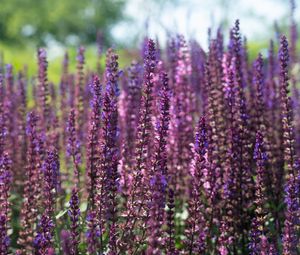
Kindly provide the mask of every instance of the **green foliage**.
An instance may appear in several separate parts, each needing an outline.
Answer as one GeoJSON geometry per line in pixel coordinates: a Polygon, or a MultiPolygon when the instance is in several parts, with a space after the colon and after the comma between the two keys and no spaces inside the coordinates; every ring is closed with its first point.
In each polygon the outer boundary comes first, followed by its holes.
{"type": "MultiPolygon", "coordinates": [[[[15,67],[14,72],[21,70],[23,70],[25,65],[26,65],[28,77],[32,77],[37,75],[37,60],[36,49],[29,46],[19,47],[0,43],[0,55],[3,55],[3,62],[6,64],[10,63],[15,67]],[[6,52],[3,54],[1,53],[6,52]]],[[[49,55],[49,63],[48,74],[49,80],[57,84],[59,83],[61,76],[61,67],[63,59],[63,54],[57,57],[52,58],[50,53],[49,55]]],[[[95,46],[92,45],[87,47],[86,48],[85,56],[86,60],[85,70],[95,70],[97,63],[97,50],[95,46]]],[[[120,67],[128,66],[129,60],[136,57],[134,54],[125,50],[119,50],[118,53],[120,57],[120,67]]],[[[70,62],[70,71],[74,72],[76,68],[76,46],[68,49],[69,58],[70,62]]],[[[101,64],[104,69],[105,63],[105,56],[102,56],[101,60],[101,64]]]]}
{"type": "Polygon", "coordinates": [[[101,30],[104,34],[106,39],[109,39],[109,31],[112,26],[123,17],[122,12],[125,2],[124,0],[81,0],[79,1],[69,0],[10,0],[0,0],[0,32],[2,41],[17,43],[32,41],[36,42],[40,45],[44,44],[48,39],[53,39],[64,44],[68,43],[72,37],[74,41],[79,40],[83,43],[95,42],[97,30],[101,30]]]}

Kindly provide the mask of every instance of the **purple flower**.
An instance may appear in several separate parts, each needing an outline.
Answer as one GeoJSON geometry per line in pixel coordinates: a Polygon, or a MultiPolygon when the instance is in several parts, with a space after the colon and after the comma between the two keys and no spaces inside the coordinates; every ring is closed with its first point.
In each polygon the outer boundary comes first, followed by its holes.
{"type": "Polygon", "coordinates": [[[119,74],[118,69],[118,56],[111,49],[107,51],[106,70],[106,91],[103,100],[102,125],[102,144],[100,145],[101,149],[100,170],[99,174],[103,173],[104,177],[104,183],[103,183],[105,191],[106,205],[105,211],[108,225],[109,235],[109,246],[111,254],[115,254],[117,251],[116,236],[117,218],[117,193],[119,185],[119,175],[118,170],[119,158],[118,137],[119,139],[118,122],[118,97],[119,93],[118,82],[118,78],[119,74]]]}
{"type": "Polygon", "coordinates": [[[88,156],[87,169],[89,180],[88,186],[89,196],[89,206],[94,208],[96,204],[95,205],[96,188],[98,176],[97,169],[98,171],[100,148],[99,150],[100,140],[101,117],[102,97],[102,87],[99,78],[95,75],[93,82],[93,94],[92,107],[92,111],[90,119],[90,123],[89,136],[87,150],[88,156]]]}
{"type": "Polygon", "coordinates": [[[167,203],[167,207],[168,207],[166,219],[167,225],[167,236],[165,241],[166,245],[166,254],[169,255],[174,255],[178,254],[178,252],[175,246],[175,238],[174,240],[175,234],[175,200],[174,191],[170,188],[168,192],[167,203]]]}
{"type": "Polygon", "coordinates": [[[10,241],[8,234],[8,230],[9,228],[8,223],[9,219],[10,207],[9,199],[10,193],[9,195],[10,187],[12,182],[11,167],[12,163],[8,155],[9,154],[5,154],[1,156],[0,161],[0,216],[0,254],[8,254],[8,248],[10,241]]]}
{"type": "Polygon", "coordinates": [[[7,130],[9,138],[9,142],[12,144],[7,149],[10,151],[9,154],[12,157],[14,157],[14,153],[13,155],[12,152],[15,148],[15,141],[14,136],[15,128],[14,123],[15,125],[15,121],[13,117],[15,113],[16,100],[15,93],[14,79],[13,72],[13,67],[10,63],[6,65],[5,80],[5,86],[6,84],[5,91],[5,95],[4,104],[6,112],[6,120],[7,130]]]}
{"type": "Polygon", "coordinates": [[[299,236],[297,235],[297,231],[300,225],[299,216],[299,209],[300,181],[299,163],[297,159],[293,166],[293,167],[298,176],[294,177],[290,174],[285,184],[284,193],[284,201],[286,206],[285,211],[285,217],[282,238],[283,250],[283,254],[293,255],[298,254],[298,250],[299,236]]]}
{"type": "Polygon", "coordinates": [[[256,138],[256,142],[254,150],[254,158],[256,162],[256,168],[255,191],[255,198],[254,202],[255,206],[255,216],[252,221],[250,235],[250,241],[249,248],[252,255],[259,254],[267,253],[269,245],[270,245],[267,236],[268,231],[266,227],[266,222],[270,217],[269,212],[266,206],[268,202],[267,183],[267,157],[265,149],[264,138],[260,132],[257,132],[256,138]]]}
{"type": "Polygon", "coordinates": [[[5,138],[7,133],[6,126],[5,117],[4,96],[4,91],[3,76],[1,72],[0,73],[0,110],[0,154],[2,154],[5,148],[5,138]]]}
{"type": "MultiPolygon", "coordinates": [[[[16,142],[19,149],[19,153],[17,153],[15,168],[20,169],[21,169],[23,165],[26,165],[27,140],[26,137],[26,122],[27,100],[27,96],[26,81],[23,73],[19,71],[18,78],[18,90],[17,94],[18,96],[18,105],[16,109],[16,116],[17,120],[16,123],[17,127],[16,130],[17,138],[17,142],[16,142]]],[[[19,171],[14,173],[15,179],[16,181],[21,182],[22,180],[22,176],[24,175],[24,171],[19,171]]]]}
{"type": "Polygon", "coordinates": [[[149,226],[149,236],[147,252],[149,254],[155,254],[160,251],[162,247],[158,243],[157,241],[162,234],[161,228],[164,215],[164,210],[166,203],[166,196],[165,194],[168,181],[167,178],[168,173],[167,168],[167,148],[166,150],[167,143],[170,115],[169,111],[170,107],[170,96],[169,92],[168,77],[164,71],[161,75],[161,97],[160,108],[161,112],[159,122],[156,129],[155,154],[151,172],[148,174],[150,177],[150,189],[152,190],[151,194],[149,226]]]}
{"type": "Polygon", "coordinates": [[[244,76],[243,65],[242,43],[238,20],[237,19],[235,26],[232,30],[232,49],[230,53],[231,55],[231,66],[233,73],[233,88],[232,95],[234,98],[234,104],[231,109],[232,113],[231,119],[229,120],[232,126],[230,126],[231,130],[229,130],[232,141],[232,148],[229,147],[234,155],[233,162],[231,162],[231,171],[235,171],[236,187],[236,200],[233,199],[238,215],[234,222],[236,225],[237,231],[236,235],[243,240],[246,240],[247,236],[247,231],[243,231],[246,229],[249,231],[251,214],[249,210],[253,202],[254,196],[254,182],[252,177],[253,173],[251,166],[252,162],[252,150],[251,148],[255,138],[255,133],[253,134],[251,127],[252,119],[248,108],[250,104],[246,97],[245,84],[247,83],[244,76]]]}
{"type": "Polygon", "coordinates": [[[261,132],[265,133],[266,129],[265,108],[264,104],[263,91],[264,86],[263,67],[263,59],[261,54],[259,52],[259,54],[254,64],[254,70],[253,85],[255,86],[256,92],[256,117],[255,115],[256,121],[256,129],[261,131],[261,132]]]}
{"type": "Polygon", "coordinates": [[[78,254],[78,245],[80,241],[79,222],[80,213],[79,204],[78,190],[76,187],[72,189],[71,198],[69,202],[70,208],[69,206],[68,213],[71,222],[70,227],[70,232],[71,238],[70,243],[71,241],[70,255],[74,255],[78,254]]]}
{"type": "Polygon", "coordinates": [[[128,80],[127,84],[125,83],[123,94],[121,93],[120,99],[122,106],[119,108],[120,112],[120,117],[123,117],[123,127],[121,126],[123,138],[124,140],[122,146],[122,157],[120,165],[121,165],[121,180],[122,190],[124,193],[128,193],[131,181],[132,181],[131,174],[134,163],[135,141],[136,141],[138,120],[139,120],[139,110],[141,105],[142,91],[142,66],[133,60],[128,71],[128,80]]]}
{"type": "Polygon", "coordinates": [[[27,66],[15,73],[17,66],[0,62],[0,254],[14,253],[18,255],[35,254],[51,255],[56,253],[101,255],[142,254],[172,255],[185,254],[229,254],[292,255],[299,253],[300,207],[300,99],[297,44],[297,25],[295,19],[295,1],[291,0],[290,45],[285,36],[271,43],[266,59],[260,53],[251,65],[246,39],[241,34],[238,19],[230,31],[228,47],[224,47],[226,38],[221,27],[208,30],[208,50],[204,50],[196,40],[187,41],[182,35],[168,38],[166,50],[145,35],[141,54],[133,50],[135,60],[122,71],[119,67],[119,56],[111,49],[107,50],[104,70],[102,60],[104,38],[97,34],[96,66],[86,59],[84,46],[79,47],[75,58],[77,70],[72,70],[68,54],[62,58],[60,84],[49,81],[46,49],[37,49],[38,72],[36,77],[31,77],[27,66]],[[278,48],[279,52],[277,59],[274,50],[278,48]],[[27,102],[27,94],[34,99],[27,102]]]}
{"type": "Polygon", "coordinates": [[[85,48],[82,46],[78,48],[77,53],[76,59],[78,62],[78,64],[84,64],[85,58],[84,60],[84,56],[85,48]]]}
{"type": "Polygon", "coordinates": [[[70,231],[66,230],[63,229],[61,232],[60,236],[61,240],[61,243],[63,254],[67,255],[71,255],[72,254],[71,249],[72,251],[72,247],[71,236],[70,231]]]}
{"type": "Polygon", "coordinates": [[[32,251],[33,247],[32,245],[32,241],[34,237],[34,224],[37,220],[38,208],[40,201],[40,195],[42,191],[42,188],[39,182],[41,179],[41,158],[40,139],[37,126],[38,116],[33,112],[29,112],[27,119],[27,134],[29,141],[27,155],[26,178],[24,187],[23,198],[23,203],[20,215],[21,229],[19,236],[18,243],[21,247],[20,251],[23,252],[28,251],[32,251]]]}
{"type": "Polygon", "coordinates": [[[53,194],[54,190],[58,191],[57,190],[59,187],[59,177],[60,179],[59,172],[59,159],[56,151],[55,150],[51,150],[47,152],[47,156],[43,166],[44,178],[45,183],[44,184],[44,201],[45,209],[44,214],[45,214],[50,218],[53,216],[55,199],[53,194]]]}
{"type": "Polygon", "coordinates": [[[67,147],[67,152],[68,156],[72,158],[73,163],[74,167],[74,172],[76,185],[80,185],[80,174],[81,154],[81,149],[76,130],[75,123],[75,110],[71,108],[67,125],[68,140],[67,147]]]}
{"type": "Polygon", "coordinates": [[[287,168],[286,170],[289,178],[295,178],[296,170],[294,167],[296,152],[295,154],[294,128],[292,124],[293,120],[293,114],[291,102],[291,98],[288,96],[289,90],[289,80],[288,69],[289,65],[288,64],[289,60],[288,43],[286,37],[282,35],[280,42],[279,57],[280,71],[279,69],[280,87],[281,107],[282,125],[283,131],[284,153],[284,157],[287,168]]]}
{"type": "MultiPolygon", "coordinates": [[[[147,50],[145,51],[144,64],[144,77],[143,82],[144,84],[142,102],[140,108],[139,119],[137,127],[137,134],[135,147],[134,164],[132,174],[132,181],[129,190],[129,197],[126,206],[126,220],[123,227],[122,239],[125,236],[131,240],[134,229],[139,227],[144,222],[132,219],[141,216],[146,208],[148,197],[147,190],[145,190],[144,184],[149,185],[150,181],[147,175],[147,167],[150,163],[150,156],[149,145],[151,142],[150,136],[152,132],[153,97],[154,77],[157,62],[155,45],[154,41],[150,39],[147,44],[147,50]]],[[[131,248],[134,249],[132,241],[123,247],[124,251],[131,248]]],[[[145,227],[142,231],[146,231],[145,227]]]]}
{"type": "Polygon", "coordinates": [[[50,129],[50,104],[49,99],[50,101],[49,87],[47,73],[48,64],[47,59],[47,54],[45,49],[41,48],[39,49],[38,50],[38,62],[39,66],[38,77],[39,84],[38,85],[39,100],[38,104],[39,108],[39,112],[41,117],[41,125],[45,132],[48,132],[50,129]]]}
{"type": "Polygon", "coordinates": [[[88,229],[86,233],[86,238],[88,247],[87,248],[88,254],[91,255],[96,255],[99,248],[99,244],[98,241],[101,234],[97,224],[97,220],[95,211],[90,211],[87,217],[87,221],[88,229]]]}
{"type": "Polygon", "coordinates": [[[191,164],[189,191],[188,210],[189,216],[186,223],[185,235],[187,239],[185,243],[188,254],[201,253],[205,251],[207,243],[207,226],[205,208],[206,206],[209,207],[206,203],[207,196],[205,195],[206,193],[204,186],[206,179],[205,177],[209,164],[207,157],[208,149],[208,139],[207,126],[205,117],[201,117],[198,124],[196,132],[193,156],[193,160],[191,164]]]}
{"type": "Polygon", "coordinates": [[[9,215],[10,207],[9,209],[10,204],[8,199],[10,194],[9,193],[13,179],[11,168],[12,168],[12,162],[7,153],[3,153],[5,154],[1,155],[0,162],[0,210],[3,215],[7,216],[9,215]]]}
{"type": "Polygon", "coordinates": [[[76,118],[76,130],[79,141],[83,144],[84,140],[83,129],[84,131],[85,124],[84,119],[85,121],[84,110],[84,69],[85,57],[84,59],[85,48],[80,46],[77,52],[77,58],[76,56],[77,64],[76,68],[77,70],[76,74],[75,89],[75,99],[74,106],[76,118]]]}
{"type": "Polygon", "coordinates": [[[40,255],[46,255],[53,254],[54,250],[52,246],[53,239],[54,233],[54,226],[53,222],[49,216],[45,214],[43,214],[39,223],[38,226],[37,234],[34,240],[35,254],[40,255]]]}
{"type": "Polygon", "coordinates": [[[7,232],[8,228],[7,226],[8,220],[7,216],[5,214],[1,214],[0,217],[0,253],[3,254],[8,254],[9,252],[10,239],[7,232]]]}
{"type": "Polygon", "coordinates": [[[170,78],[170,87],[172,90],[172,96],[170,104],[170,138],[168,146],[169,150],[170,165],[169,169],[170,173],[173,177],[171,181],[174,188],[174,192],[179,195],[178,200],[184,200],[184,197],[188,191],[187,179],[189,166],[192,158],[191,145],[193,142],[193,133],[195,122],[195,118],[197,114],[194,114],[196,109],[195,106],[195,95],[190,83],[190,78],[192,70],[190,51],[189,46],[183,36],[178,36],[175,41],[174,64],[174,72],[170,78]]]}

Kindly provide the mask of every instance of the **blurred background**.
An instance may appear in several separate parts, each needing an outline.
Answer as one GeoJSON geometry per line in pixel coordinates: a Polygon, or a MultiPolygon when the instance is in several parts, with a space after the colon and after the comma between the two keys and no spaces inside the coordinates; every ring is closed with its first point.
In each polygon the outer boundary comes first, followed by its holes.
{"type": "MultiPolygon", "coordinates": [[[[240,19],[242,32],[248,39],[250,55],[254,55],[260,50],[264,51],[270,38],[275,38],[281,33],[288,34],[292,8],[290,0],[76,0],[0,0],[0,51],[5,63],[10,62],[17,66],[22,66],[30,59],[35,58],[36,48],[42,46],[48,49],[48,57],[50,61],[49,72],[55,75],[65,51],[67,48],[71,58],[75,60],[76,48],[80,45],[84,45],[87,49],[88,65],[94,65],[94,60],[97,50],[97,42],[103,45],[104,49],[111,46],[120,49],[121,61],[126,61],[126,56],[134,53],[134,49],[140,46],[145,35],[159,40],[162,49],[169,35],[183,34],[189,39],[196,39],[205,49],[207,45],[209,27],[213,33],[220,25],[225,31],[231,27],[236,19],[240,19]]],[[[296,22],[300,20],[300,9],[295,8],[294,17],[296,22]]],[[[30,73],[35,71],[35,66],[31,66],[34,61],[30,61],[28,68],[30,73]]],[[[294,0],[295,5],[300,7],[300,0],[294,0]]]]}

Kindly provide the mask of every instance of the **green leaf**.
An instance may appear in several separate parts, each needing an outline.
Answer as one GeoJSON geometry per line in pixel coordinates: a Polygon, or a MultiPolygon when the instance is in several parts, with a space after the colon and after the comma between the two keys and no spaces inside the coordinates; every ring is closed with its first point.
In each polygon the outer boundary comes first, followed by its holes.
{"type": "Polygon", "coordinates": [[[66,214],[68,210],[66,209],[67,210],[63,210],[58,213],[55,218],[58,219],[65,215],[65,212],[66,214]]]}

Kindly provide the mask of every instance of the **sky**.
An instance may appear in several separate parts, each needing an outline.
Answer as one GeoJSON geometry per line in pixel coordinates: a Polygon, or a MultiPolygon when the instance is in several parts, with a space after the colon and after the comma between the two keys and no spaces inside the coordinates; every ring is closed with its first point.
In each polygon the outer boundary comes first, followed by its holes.
{"type": "MultiPolygon", "coordinates": [[[[122,22],[113,29],[113,35],[117,40],[132,42],[135,35],[142,34],[141,31],[145,31],[145,21],[148,20],[148,33],[150,37],[158,37],[163,44],[166,39],[166,31],[175,31],[188,37],[197,39],[204,47],[207,45],[207,32],[209,27],[216,28],[223,18],[227,16],[229,24],[233,24],[236,19],[240,19],[242,33],[250,40],[273,36],[271,29],[276,19],[281,27],[281,22],[289,16],[290,10],[289,4],[291,0],[177,0],[175,5],[173,0],[160,2],[165,4],[160,8],[150,0],[128,0],[125,12],[132,18],[131,22],[127,21],[122,22]],[[227,10],[221,7],[222,2],[230,6],[227,10]]],[[[300,21],[300,0],[295,0],[297,8],[295,13],[296,19],[300,21]]],[[[138,41],[142,38],[134,38],[138,41]]]]}

